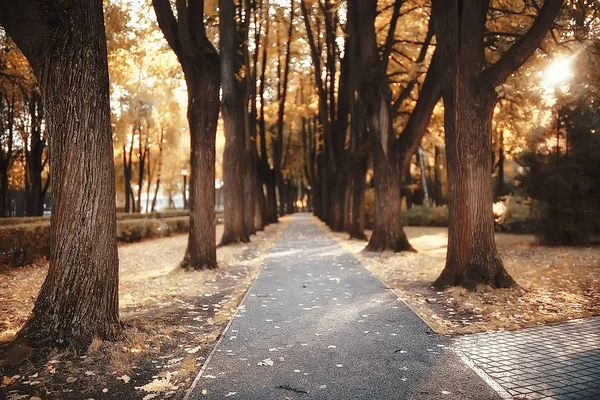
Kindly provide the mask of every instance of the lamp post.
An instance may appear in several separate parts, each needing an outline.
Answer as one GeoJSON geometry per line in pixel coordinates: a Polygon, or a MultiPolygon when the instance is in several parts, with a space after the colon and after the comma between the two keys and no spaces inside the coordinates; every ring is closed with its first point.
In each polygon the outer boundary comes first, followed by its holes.
{"type": "Polygon", "coordinates": [[[188,171],[185,169],[184,168],[181,172],[181,174],[183,178],[183,208],[186,209],[188,208],[187,203],[187,198],[186,194],[187,190],[187,181],[188,171]]]}

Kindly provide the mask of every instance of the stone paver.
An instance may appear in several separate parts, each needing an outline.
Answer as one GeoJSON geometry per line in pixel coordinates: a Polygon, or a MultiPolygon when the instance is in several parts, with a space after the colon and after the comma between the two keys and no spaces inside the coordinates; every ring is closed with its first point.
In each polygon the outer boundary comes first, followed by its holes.
{"type": "Polygon", "coordinates": [[[493,332],[463,336],[455,340],[454,346],[467,362],[472,365],[481,376],[498,384],[500,393],[506,398],[541,399],[596,399],[600,399],[600,317],[554,325],[531,328],[518,331],[493,332]]]}
{"type": "Polygon", "coordinates": [[[250,399],[254,400],[289,399],[350,400],[421,399],[492,400],[501,397],[450,348],[450,338],[433,334],[425,324],[384,285],[365,269],[357,260],[317,226],[310,215],[302,214],[295,216],[271,251],[261,273],[252,287],[231,324],[201,373],[188,397],[192,399],[250,399]]]}

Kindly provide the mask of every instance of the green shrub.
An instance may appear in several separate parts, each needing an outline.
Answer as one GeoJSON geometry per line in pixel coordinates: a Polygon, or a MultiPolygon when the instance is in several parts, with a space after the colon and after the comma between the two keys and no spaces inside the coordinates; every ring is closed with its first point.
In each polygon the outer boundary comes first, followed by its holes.
{"type": "Polygon", "coordinates": [[[448,210],[447,206],[430,207],[418,206],[414,206],[402,213],[403,223],[408,226],[423,226],[446,227],[448,226],[448,210]]]}
{"type": "MultiPolygon", "coordinates": [[[[49,256],[50,231],[49,227],[50,223],[48,217],[40,222],[0,226],[0,264],[15,266],[21,266],[31,264],[42,258],[49,256]]],[[[189,231],[189,218],[185,216],[172,216],[173,213],[168,213],[169,217],[159,219],[159,218],[126,219],[117,221],[117,238],[119,242],[132,243],[148,238],[165,237],[175,233],[184,233],[189,231]]]]}
{"type": "MultiPolygon", "coordinates": [[[[173,209],[175,210],[167,210],[151,213],[117,213],[116,218],[119,221],[124,220],[145,219],[181,217],[188,216],[189,214],[189,210],[173,209]]],[[[38,217],[16,217],[0,218],[0,227],[10,225],[18,225],[50,221],[50,216],[40,216],[38,217]]]]}
{"type": "Polygon", "coordinates": [[[600,114],[596,106],[600,98],[592,98],[573,104],[561,109],[561,120],[569,135],[570,147],[568,154],[563,150],[560,155],[550,151],[531,152],[523,156],[521,160],[527,171],[521,178],[524,191],[535,200],[534,209],[539,216],[538,235],[542,243],[553,245],[588,245],[595,241],[600,233],[600,133],[600,114]]]}
{"type": "Polygon", "coordinates": [[[49,221],[5,226],[0,227],[0,264],[16,266],[21,266],[30,264],[43,257],[48,257],[49,253],[50,234],[49,225],[49,221]]]}
{"type": "Polygon", "coordinates": [[[501,232],[520,233],[535,233],[537,230],[539,219],[535,211],[534,203],[532,199],[526,197],[516,196],[509,196],[505,202],[506,210],[501,218],[496,225],[496,230],[501,232]]]}

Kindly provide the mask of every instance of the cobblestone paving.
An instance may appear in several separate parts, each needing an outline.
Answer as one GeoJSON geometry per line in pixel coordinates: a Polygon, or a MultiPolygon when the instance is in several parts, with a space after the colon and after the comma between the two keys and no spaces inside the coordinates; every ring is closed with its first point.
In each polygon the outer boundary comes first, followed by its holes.
{"type": "Polygon", "coordinates": [[[520,331],[506,331],[467,335],[456,339],[454,343],[456,350],[467,363],[506,399],[555,399],[559,400],[576,399],[600,399],[600,316],[556,325],[525,329],[520,331]]]}

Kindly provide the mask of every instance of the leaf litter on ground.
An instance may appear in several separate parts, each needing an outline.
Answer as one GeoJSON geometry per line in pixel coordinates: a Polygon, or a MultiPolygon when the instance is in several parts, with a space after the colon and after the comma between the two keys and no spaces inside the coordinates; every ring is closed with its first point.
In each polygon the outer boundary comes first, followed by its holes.
{"type": "MultiPolygon", "coordinates": [[[[286,218],[253,237],[251,243],[226,246],[218,249],[219,269],[207,271],[185,271],[177,266],[187,247],[187,234],[119,246],[120,274],[120,316],[126,327],[124,340],[114,343],[95,340],[85,355],[67,351],[50,350],[25,364],[2,371],[4,375],[0,375],[0,393],[10,390],[13,395],[40,396],[45,399],[53,399],[110,398],[155,398],[157,393],[170,398],[181,398],[204,362],[222,331],[234,314],[239,303],[250,284],[256,277],[268,252],[286,223],[286,218]],[[39,372],[40,386],[29,386],[25,377],[39,372]],[[70,389],[63,389],[68,378],[70,389]],[[14,380],[6,376],[19,376],[14,380]],[[138,392],[149,393],[144,397],[138,392]]],[[[26,267],[0,270],[0,315],[8,316],[0,322],[0,343],[11,340],[27,319],[47,271],[47,263],[42,262],[26,267]]],[[[217,238],[222,232],[222,226],[217,226],[217,238]]]]}

